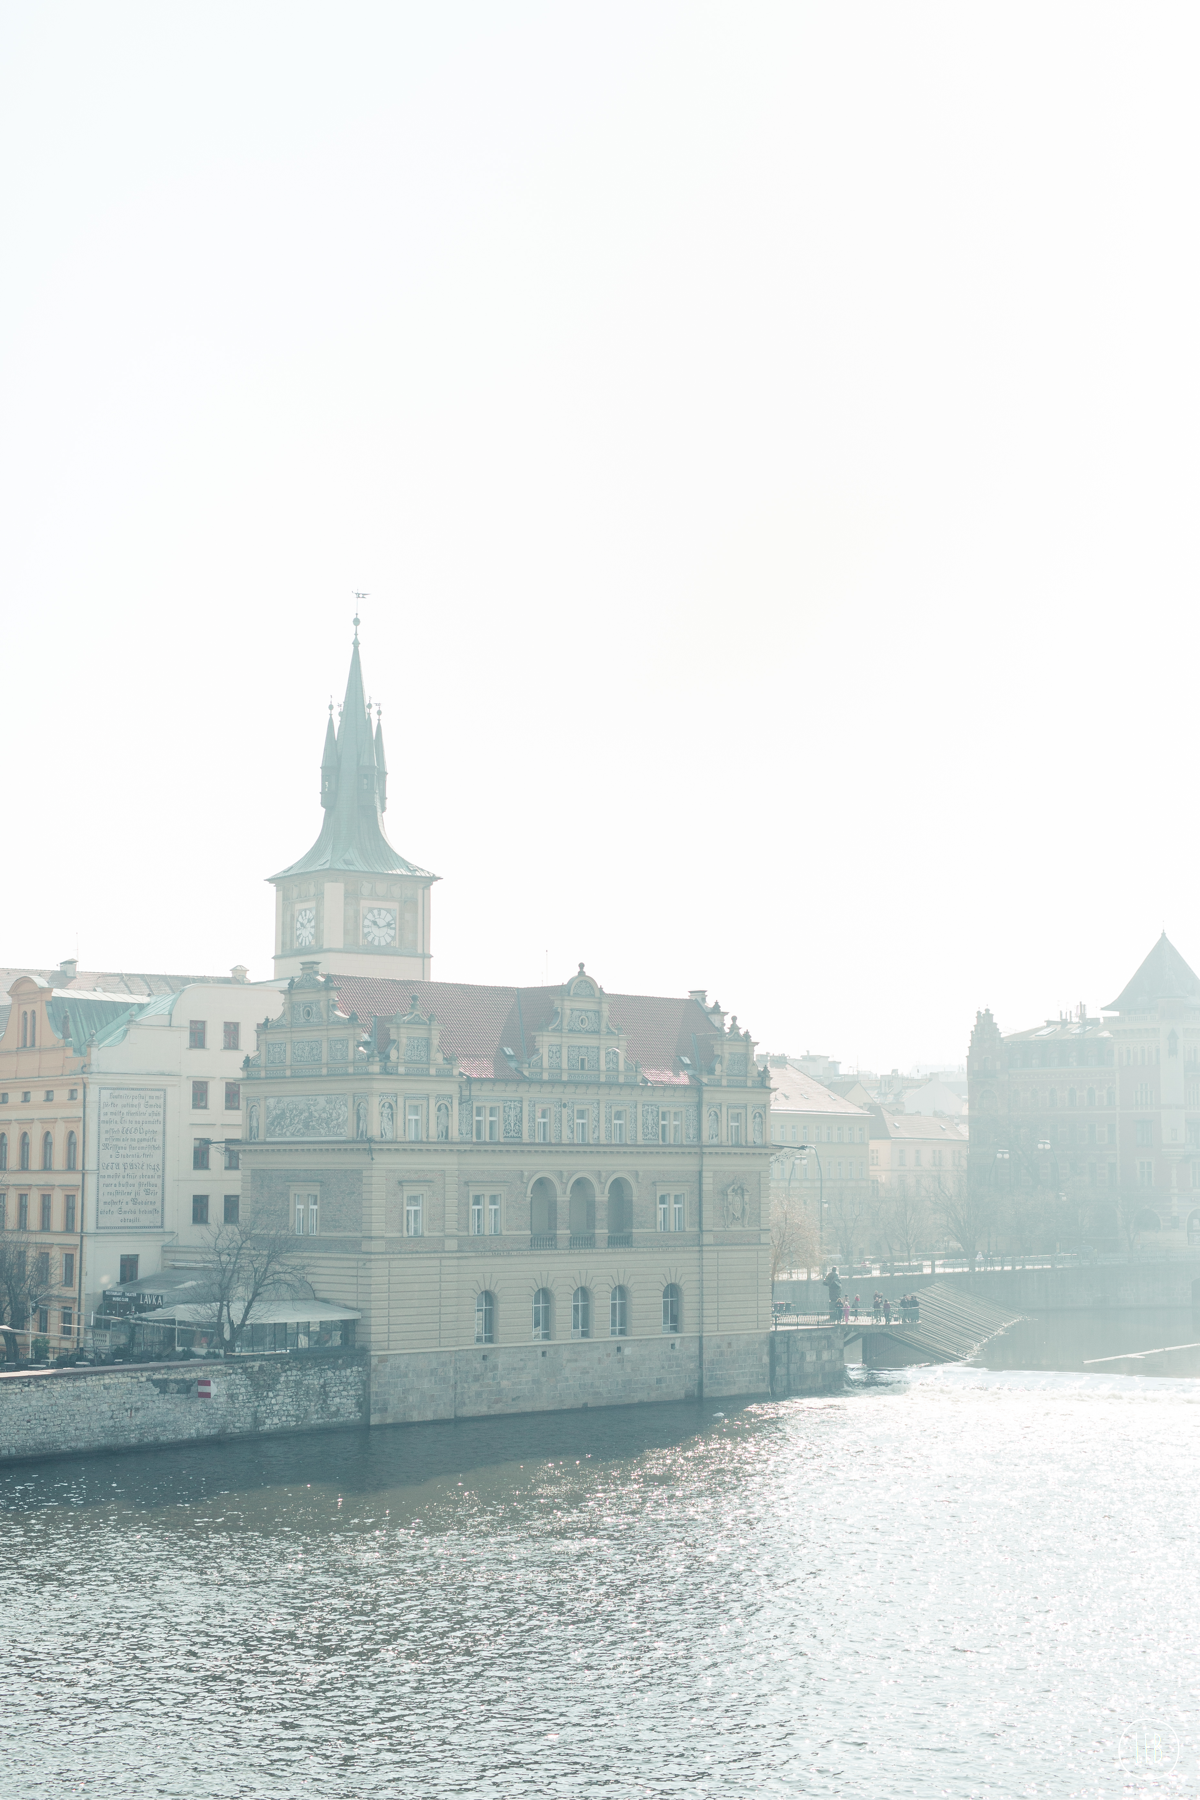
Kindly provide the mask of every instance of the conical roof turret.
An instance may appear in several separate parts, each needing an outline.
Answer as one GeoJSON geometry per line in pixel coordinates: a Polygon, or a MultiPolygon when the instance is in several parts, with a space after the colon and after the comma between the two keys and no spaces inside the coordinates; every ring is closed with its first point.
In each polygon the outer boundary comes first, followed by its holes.
{"type": "Polygon", "coordinates": [[[382,814],[386,806],[386,778],[381,725],[373,733],[363,683],[356,618],[354,640],[339,724],[335,734],[332,713],[327,728],[322,765],[322,803],[326,813],[320,836],[306,855],[271,879],[325,870],[337,870],[356,873],[405,873],[427,877],[430,873],[400,856],[389,843],[383,830],[382,814]]]}

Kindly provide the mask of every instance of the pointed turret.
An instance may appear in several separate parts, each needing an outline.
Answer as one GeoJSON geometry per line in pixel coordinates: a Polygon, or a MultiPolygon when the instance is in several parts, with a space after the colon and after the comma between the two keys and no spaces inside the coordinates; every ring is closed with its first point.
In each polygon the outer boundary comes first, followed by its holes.
{"type": "Polygon", "coordinates": [[[336,729],[331,702],[321,767],[321,800],[324,816],[320,835],[306,855],[271,878],[277,889],[275,974],[294,974],[304,957],[318,961],[324,973],[402,975],[430,979],[430,893],[436,876],[401,857],[388,842],[382,823],[387,801],[387,770],[379,708],[375,720],[364,690],[357,617],[345,693],[336,729]]]}
{"type": "Polygon", "coordinates": [[[333,702],[331,698],[329,705],[329,716],[322,762],[321,803],[323,808],[327,809],[333,805],[336,799],[338,762],[337,755],[337,742],[333,719],[333,702]]]}
{"type": "Polygon", "coordinates": [[[331,715],[328,725],[322,767],[322,803],[326,816],[319,839],[305,856],[272,879],[326,870],[354,873],[400,873],[428,876],[428,872],[402,858],[388,842],[381,823],[386,804],[386,775],[381,724],[373,732],[363,684],[357,622],[340,721],[335,734],[331,715]]]}
{"type": "Polygon", "coordinates": [[[387,802],[386,790],[387,770],[384,748],[381,719],[381,707],[376,707],[377,719],[374,743],[374,751],[377,774],[377,790],[380,813],[386,812],[387,802]]]}

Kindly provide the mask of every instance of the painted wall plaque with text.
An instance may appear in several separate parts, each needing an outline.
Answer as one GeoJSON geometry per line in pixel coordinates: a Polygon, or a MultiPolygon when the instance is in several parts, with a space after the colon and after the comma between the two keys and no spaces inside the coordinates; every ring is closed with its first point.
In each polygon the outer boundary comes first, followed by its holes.
{"type": "Polygon", "coordinates": [[[160,1229],[163,1223],[165,1144],[165,1089],[113,1087],[100,1089],[98,1144],[97,1228],[101,1230],[160,1229]]]}

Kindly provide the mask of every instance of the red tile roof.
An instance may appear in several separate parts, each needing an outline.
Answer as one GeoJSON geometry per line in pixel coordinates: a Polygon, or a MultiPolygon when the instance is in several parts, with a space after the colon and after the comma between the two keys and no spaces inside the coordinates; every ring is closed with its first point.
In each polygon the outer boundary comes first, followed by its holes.
{"type": "MultiPolygon", "coordinates": [[[[519,988],[445,982],[408,981],[333,974],[342,1012],[355,1012],[365,1025],[376,1018],[389,1023],[396,1013],[406,1014],[414,997],[422,1014],[435,1013],[442,1051],[457,1056],[463,1073],[476,1078],[512,1078],[513,1070],[502,1050],[508,1045],[519,1064],[535,1052],[534,1033],[546,1027],[564,997],[562,987],[519,988]]],[[[625,1034],[627,1059],[640,1063],[643,1074],[652,1082],[687,1085],[690,1070],[678,1061],[682,1054],[694,1067],[698,1045],[703,1068],[711,1066],[714,1045],[723,1041],[723,1033],[713,1025],[703,1007],[691,998],[607,994],[610,1024],[625,1034]]]]}

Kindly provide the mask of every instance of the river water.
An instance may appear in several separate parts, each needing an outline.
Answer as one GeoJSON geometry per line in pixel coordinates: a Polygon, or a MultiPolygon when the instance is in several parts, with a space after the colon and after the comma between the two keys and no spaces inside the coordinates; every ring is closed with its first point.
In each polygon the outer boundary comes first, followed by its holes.
{"type": "MultiPolygon", "coordinates": [[[[955,1366],[860,1379],[845,1394],[816,1400],[612,1410],[32,1464],[0,1476],[0,1611],[5,1637],[0,1735],[1,1800],[229,1796],[719,1796],[724,1800],[779,1796],[1081,1796],[1196,1791],[1198,1770],[1195,1519],[1200,1448],[1200,1384],[1081,1371],[1050,1344],[1063,1369],[955,1366]]],[[[1088,1355],[1199,1337],[1186,1313],[1168,1329],[1089,1322],[1088,1355]]]]}

